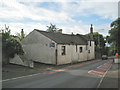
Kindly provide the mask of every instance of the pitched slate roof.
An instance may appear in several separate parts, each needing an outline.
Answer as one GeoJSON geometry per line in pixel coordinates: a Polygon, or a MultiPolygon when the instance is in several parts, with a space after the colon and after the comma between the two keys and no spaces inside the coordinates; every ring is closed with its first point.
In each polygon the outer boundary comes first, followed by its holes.
{"type": "Polygon", "coordinates": [[[37,29],[33,29],[40,33],[54,41],[59,44],[72,44],[83,45],[87,45],[88,44],[87,40],[88,42],[88,38],[86,36],[78,34],[76,35],[66,34],[56,33],[58,32],[54,33],[56,32],[50,32],[42,31],[37,29]]]}

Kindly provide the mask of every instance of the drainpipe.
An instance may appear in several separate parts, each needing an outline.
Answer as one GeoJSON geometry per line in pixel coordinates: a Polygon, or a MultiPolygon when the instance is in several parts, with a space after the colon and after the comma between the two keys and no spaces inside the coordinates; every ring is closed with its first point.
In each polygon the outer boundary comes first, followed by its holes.
{"type": "Polygon", "coordinates": [[[58,52],[57,47],[57,43],[56,45],[55,55],[56,59],[56,66],[58,64],[57,61],[57,55],[58,57],[57,52],[58,52]]]}
{"type": "Polygon", "coordinates": [[[87,46],[87,61],[88,59],[88,47],[89,43],[87,46]]]}

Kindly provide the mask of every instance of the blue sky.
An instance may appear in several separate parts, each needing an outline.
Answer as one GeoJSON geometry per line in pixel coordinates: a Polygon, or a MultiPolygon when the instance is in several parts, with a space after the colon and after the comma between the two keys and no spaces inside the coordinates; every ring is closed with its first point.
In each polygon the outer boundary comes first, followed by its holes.
{"type": "Polygon", "coordinates": [[[40,0],[35,0],[34,2],[30,0],[29,0],[25,2],[25,0],[1,0],[0,3],[0,12],[1,10],[0,17],[0,28],[4,28],[4,26],[5,24],[10,27],[12,34],[16,34],[16,33],[21,31],[22,27],[23,28],[26,34],[27,34],[33,30],[34,29],[46,30],[48,28],[45,26],[49,26],[51,22],[53,24],[54,24],[59,28],[63,29],[63,33],[67,33],[69,34],[73,32],[74,34],[78,33],[82,34],[86,34],[89,33],[90,24],[93,24],[94,28],[94,32],[98,32],[97,31],[105,36],[108,35],[108,30],[110,30],[110,23],[117,19],[118,11],[117,3],[118,5],[118,0],[105,0],[104,2],[99,0],[76,0],[78,1],[73,0],[71,1],[69,0],[69,2],[66,0],[64,2],[59,0],[52,0],[52,2],[48,0],[47,1],[45,0],[44,1],[40,0]]]}

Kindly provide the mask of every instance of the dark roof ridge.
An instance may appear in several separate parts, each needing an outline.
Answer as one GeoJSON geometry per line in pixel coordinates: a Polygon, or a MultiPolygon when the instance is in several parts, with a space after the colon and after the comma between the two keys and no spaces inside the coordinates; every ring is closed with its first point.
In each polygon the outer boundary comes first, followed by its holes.
{"type": "Polygon", "coordinates": [[[33,30],[37,30],[35,31],[39,32],[49,38],[57,43],[62,44],[73,44],[86,45],[87,44],[87,40],[84,35],[80,35],[68,34],[64,34],[52,32],[48,32],[36,29],[33,30]]]}
{"type": "MultiPolygon", "coordinates": [[[[50,32],[42,30],[37,29],[33,29],[39,32],[43,32],[50,33],[55,33],[65,35],[76,36],[75,34],[68,34],[55,32],[50,32]]],[[[82,34],[81,33],[81,35],[82,35],[82,34]]]]}

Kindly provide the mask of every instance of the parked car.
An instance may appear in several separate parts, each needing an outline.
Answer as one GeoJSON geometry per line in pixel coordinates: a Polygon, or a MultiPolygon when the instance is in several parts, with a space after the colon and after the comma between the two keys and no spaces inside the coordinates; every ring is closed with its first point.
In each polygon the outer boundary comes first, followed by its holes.
{"type": "Polygon", "coordinates": [[[102,60],[107,60],[108,58],[108,56],[106,55],[102,55],[102,60]]]}

